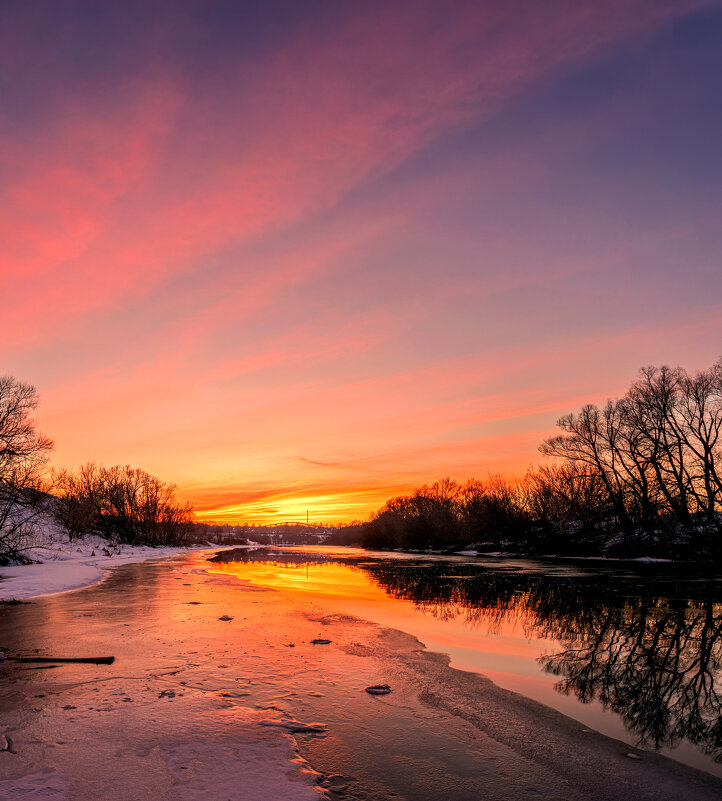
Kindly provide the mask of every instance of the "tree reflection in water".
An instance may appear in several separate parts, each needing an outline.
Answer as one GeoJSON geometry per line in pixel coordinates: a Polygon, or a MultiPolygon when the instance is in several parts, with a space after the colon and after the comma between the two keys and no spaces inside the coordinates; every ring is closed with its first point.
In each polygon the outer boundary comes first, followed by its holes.
{"type": "Polygon", "coordinates": [[[709,600],[700,608],[688,607],[685,603],[666,604],[657,599],[644,599],[638,608],[628,604],[622,609],[608,609],[598,628],[580,626],[565,633],[566,650],[543,659],[544,669],[562,678],[557,688],[564,693],[574,693],[583,703],[595,698],[622,716],[628,728],[642,740],[658,746],[673,745],[685,738],[699,745],[718,761],[722,760],[722,736],[721,699],[714,681],[720,674],[720,607],[709,600]]]}
{"type": "MultiPolygon", "coordinates": [[[[722,698],[718,684],[722,677],[722,588],[715,577],[687,576],[670,567],[615,570],[561,567],[555,563],[521,561],[478,564],[440,559],[392,559],[336,556],[331,559],[364,572],[392,597],[412,601],[422,610],[444,620],[461,618],[473,626],[483,626],[491,632],[510,621],[520,623],[528,636],[557,641],[563,646],[559,652],[538,658],[544,669],[560,678],[555,688],[586,703],[596,699],[618,714],[641,743],[662,747],[687,740],[699,746],[717,761],[722,761],[722,698]]],[[[270,561],[288,566],[329,561],[329,555],[299,552],[226,552],[218,556],[221,561],[270,561]]]]}

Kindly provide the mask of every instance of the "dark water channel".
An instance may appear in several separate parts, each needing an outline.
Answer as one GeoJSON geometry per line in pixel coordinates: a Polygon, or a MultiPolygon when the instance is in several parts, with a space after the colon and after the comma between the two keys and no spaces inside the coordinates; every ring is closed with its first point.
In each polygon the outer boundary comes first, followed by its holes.
{"type": "Polygon", "coordinates": [[[595,728],[642,748],[659,750],[680,761],[722,776],[722,585],[717,577],[697,568],[655,564],[560,563],[554,561],[408,556],[315,548],[226,552],[215,558],[238,576],[268,587],[308,591],[335,601],[336,607],[416,635],[430,648],[452,654],[452,664],[489,675],[500,685],[531,696],[595,728]]]}

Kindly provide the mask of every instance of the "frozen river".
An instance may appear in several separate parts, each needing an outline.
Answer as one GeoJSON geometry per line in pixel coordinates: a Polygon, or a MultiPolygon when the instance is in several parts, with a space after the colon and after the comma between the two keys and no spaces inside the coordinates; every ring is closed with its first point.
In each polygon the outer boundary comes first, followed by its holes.
{"type": "Polygon", "coordinates": [[[213,563],[199,552],[153,563],[120,566],[98,586],[0,609],[0,646],[7,655],[115,656],[115,664],[39,666],[8,661],[0,664],[0,735],[8,736],[10,751],[0,752],[0,798],[62,801],[90,798],[177,801],[332,798],[345,799],[627,799],[720,798],[722,784],[708,773],[717,769],[708,752],[716,698],[710,679],[719,668],[718,618],[714,583],[665,575],[528,562],[406,556],[311,548],[225,552],[213,563]],[[654,737],[670,753],[709,772],[702,773],[654,753],[654,737]],[[389,684],[393,692],[379,698],[363,691],[375,684],[389,684]],[[653,705],[655,691],[669,706],[653,705]]]}
{"type": "Polygon", "coordinates": [[[653,749],[722,777],[722,667],[722,583],[673,565],[427,556],[310,547],[221,553],[219,568],[255,585],[324,601],[327,607],[413,634],[431,650],[450,654],[452,666],[484,674],[497,684],[542,702],[606,734],[643,749],[653,749]]]}

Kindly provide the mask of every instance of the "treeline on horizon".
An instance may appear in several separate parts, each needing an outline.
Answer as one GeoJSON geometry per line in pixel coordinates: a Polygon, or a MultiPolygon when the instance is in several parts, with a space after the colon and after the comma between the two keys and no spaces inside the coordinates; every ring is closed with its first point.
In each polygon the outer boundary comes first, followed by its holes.
{"type": "Polygon", "coordinates": [[[71,541],[95,533],[120,544],[159,546],[168,546],[185,544],[192,529],[194,508],[177,500],[175,487],[143,470],[128,465],[107,467],[90,462],[75,471],[64,470],[51,474],[51,487],[54,498],[51,509],[54,518],[62,527],[71,541]]]}
{"type": "Polygon", "coordinates": [[[560,433],[543,441],[539,449],[551,462],[528,472],[524,479],[515,483],[496,476],[486,481],[470,480],[462,483],[446,478],[404,496],[392,498],[367,522],[350,525],[334,533],[329,541],[339,544],[357,543],[369,548],[442,551],[468,549],[491,552],[631,558],[643,556],[694,560],[719,560],[722,555],[722,442],[722,359],[709,369],[690,376],[683,368],[644,367],[625,395],[600,407],[588,403],[578,413],[564,415],[557,423],[560,433]]]}
{"type": "MultiPolygon", "coordinates": [[[[550,461],[514,483],[501,477],[461,482],[446,478],[406,496],[392,498],[366,522],[340,528],[327,537],[329,544],[361,544],[369,548],[449,551],[466,549],[535,555],[604,556],[625,558],[645,556],[679,559],[719,560],[722,556],[722,442],[722,358],[709,369],[690,376],[683,368],[644,367],[625,395],[600,407],[590,404],[558,421],[560,433],[543,441],[539,449],[550,461]]],[[[117,544],[178,545],[207,537],[209,527],[195,522],[192,507],[177,500],[176,487],[136,467],[87,464],[76,471],[48,471],[47,464],[53,441],[36,430],[33,413],[39,401],[34,387],[7,376],[0,378],[0,564],[20,560],[42,518],[51,515],[72,540],[96,533],[117,544]]]]}
{"type": "Polygon", "coordinates": [[[113,545],[124,544],[158,546],[187,544],[195,531],[192,507],[177,500],[175,487],[143,470],[126,465],[110,467],[89,463],[76,470],[48,471],[48,458],[53,446],[52,440],[36,430],[33,413],[39,403],[35,387],[9,376],[0,376],[0,564],[28,561],[26,551],[38,543],[37,537],[49,519],[65,531],[71,542],[96,533],[113,545]]]}

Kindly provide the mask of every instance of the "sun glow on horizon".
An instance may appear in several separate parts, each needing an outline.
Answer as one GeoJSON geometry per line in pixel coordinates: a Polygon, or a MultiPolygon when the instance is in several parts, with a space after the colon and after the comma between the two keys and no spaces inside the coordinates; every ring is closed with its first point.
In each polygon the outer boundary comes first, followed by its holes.
{"type": "MultiPolygon", "coordinates": [[[[247,525],[254,524],[271,525],[283,523],[340,524],[365,521],[394,497],[408,495],[425,486],[429,486],[445,478],[449,478],[461,485],[471,480],[492,480],[501,474],[486,475],[466,476],[436,475],[426,480],[421,477],[415,482],[403,484],[376,485],[369,487],[341,487],[320,492],[300,489],[284,491],[280,489],[261,494],[257,497],[236,502],[215,503],[210,499],[195,505],[197,519],[201,522],[234,525],[247,525]]],[[[504,474],[501,478],[513,484],[523,480],[526,471],[516,470],[504,474]]],[[[234,493],[224,493],[230,502],[234,493]]]]}
{"type": "Polygon", "coordinates": [[[407,494],[412,491],[412,487],[390,487],[373,489],[332,492],[321,494],[294,494],[279,492],[265,498],[216,507],[200,508],[196,509],[196,518],[201,522],[235,525],[252,524],[271,525],[291,522],[332,524],[366,520],[372,513],[380,508],[394,495],[407,494]]]}

